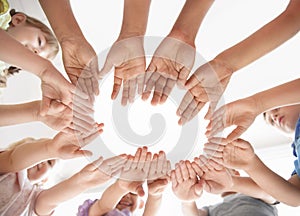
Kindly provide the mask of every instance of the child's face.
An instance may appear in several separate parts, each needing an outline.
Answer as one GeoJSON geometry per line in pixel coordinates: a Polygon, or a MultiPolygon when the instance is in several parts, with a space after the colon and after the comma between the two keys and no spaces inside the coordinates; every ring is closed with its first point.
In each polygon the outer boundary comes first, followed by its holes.
{"type": "Polygon", "coordinates": [[[124,195],[117,205],[116,208],[121,211],[121,210],[126,209],[133,213],[137,208],[143,208],[143,203],[139,197],[138,195],[131,193],[127,193],[129,194],[124,195]]]}
{"type": "Polygon", "coordinates": [[[38,183],[43,181],[41,180],[45,180],[48,177],[49,173],[52,169],[55,164],[55,160],[46,160],[48,161],[44,161],[28,169],[27,170],[27,176],[30,182],[33,184],[38,183]]]}
{"type": "Polygon", "coordinates": [[[268,123],[284,132],[288,133],[292,133],[295,131],[295,127],[300,114],[300,104],[296,104],[298,105],[293,105],[281,107],[271,110],[266,112],[265,117],[265,118],[267,122],[268,123]]]}
{"type": "Polygon", "coordinates": [[[25,47],[44,58],[48,58],[49,55],[51,50],[49,45],[47,43],[46,38],[43,32],[38,28],[27,25],[26,24],[26,17],[21,17],[25,15],[19,14],[17,14],[12,17],[12,23],[8,29],[7,30],[8,34],[25,46],[25,47]]]}

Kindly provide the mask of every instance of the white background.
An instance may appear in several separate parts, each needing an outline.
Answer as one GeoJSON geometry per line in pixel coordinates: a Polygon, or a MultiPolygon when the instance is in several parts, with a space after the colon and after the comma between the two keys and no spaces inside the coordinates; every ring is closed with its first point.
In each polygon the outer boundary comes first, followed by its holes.
{"type": "MultiPolygon", "coordinates": [[[[201,54],[208,61],[225,49],[237,43],[267,23],[281,13],[287,5],[288,1],[279,1],[267,0],[263,1],[255,0],[249,1],[217,0],[209,11],[199,31],[196,41],[197,52],[201,54]]],[[[229,102],[253,94],[257,92],[294,79],[299,78],[300,60],[300,39],[297,35],[272,52],[237,72],[233,75],[224,95],[225,102],[229,102]]],[[[100,1],[94,0],[77,1],[72,0],[72,6],[76,17],[87,39],[98,53],[108,48],[117,37],[121,26],[123,5],[123,0],[100,1]]],[[[290,145],[292,139],[287,137],[265,124],[261,115],[242,137],[251,142],[257,151],[270,167],[287,179],[293,167],[290,145]]],[[[164,139],[165,145],[159,144],[159,148],[168,152],[173,148],[175,134],[181,130],[176,124],[178,119],[175,113],[176,107],[170,102],[160,107],[152,108],[149,102],[145,103],[138,102],[130,108],[129,121],[134,131],[141,134],[149,132],[149,120],[152,114],[156,112],[161,113],[168,123],[164,139]]],[[[181,0],[176,1],[170,0],[159,1],[153,0],[151,7],[147,31],[147,35],[163,37],[168,34],[180,11],[185,1],[181,0]]],[[[2,103],[18,103],[39,99],[41,95],[38,79],[29,73],[23,72],[9,80],[8,87],[4,92],[1,98],[2,103]]],[[[1,142],[1,147],[28,136],[37,138],[44,137],[52,137],[56,132],[39,123],[32,123],[0,128],[1,142]]],[[[119,150],[130,152],[135,151],[125,143],[120,140],[114,130],[110,114],[99,111],[104,108],[97,107],[95,117],[106,124],[105,131],[102,138],[105,142],[119,150]]],[[[96,198],[101,196],[101,188],[97,192],[84,194],[61,206],[56,211],[56,215],[74,215],[77,210],[77,206],[86,198],[96,198]]],[[[14,0],[11,3],[12,7],[45,21],[44,15],[36,0],[23,1],[14,0]]],[[[164,197],[160,215],[178,215],[180,211],[179,203],[168,188],[164,197]]],[[[59,180],[67,177],[91,160],[76,159],[64,163],[59,170],[59,180]]],[[[203,119],[206,109],[199,114],[199,135],[197,147],[191,156],[198,154],[205,141],[204,130],[207,123],[203,119]]],[[[111,76],[101,88],[101,95],[98,101],[108,101],[104,104],[108,110],[111,103],[109,97],[112,87],[111,76]]],[[[220,201],[218,197],[205,194],[198,202],[198,207],[220,201]]],[[[280,215],[297,215],[299,208],[287,207],[279,204],[280,215]]],[[[64,73],[60,57],[56,57],[54,64],[64,73]]],[[[97,151],[93,157],[100,156],[97,151]]]]}

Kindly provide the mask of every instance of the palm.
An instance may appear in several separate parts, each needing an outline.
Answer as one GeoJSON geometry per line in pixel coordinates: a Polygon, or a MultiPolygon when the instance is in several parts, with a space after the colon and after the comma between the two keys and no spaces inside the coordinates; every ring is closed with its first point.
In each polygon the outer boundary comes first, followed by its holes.
{"type": "Polygon", "coordinates": [[[210,170],[203,175],[202,178],[204,179],[205,183],[204,189],[208,192],[211,193],[215,194],[219,194],[223,192],[228,191],[231,187],[233,183],[232,184],[232,179],[231,175],[227,172],[227,170],[223,168],[222,170],[216,170],[214,169],[210,170]]]}
{"type": "Polygon", "coordinates": [[[181,200],[186,201],[190,201],[200,198],[198,197],[202,196],[196,193],[195,192],[195,188],[197,181],[197,179],[189,179],[179,184],[175,187],[172,187],[173,193],[181,200]]]}

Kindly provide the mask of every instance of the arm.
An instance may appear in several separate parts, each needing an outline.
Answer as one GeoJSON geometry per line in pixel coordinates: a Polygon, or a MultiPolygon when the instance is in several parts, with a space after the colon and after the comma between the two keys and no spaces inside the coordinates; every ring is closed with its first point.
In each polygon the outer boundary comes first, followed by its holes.
{"type": "Polygon", "coordinates": [[[244,132],[245,132],[259,114],[272,108],[284,105],[292,104],[296,103],[300,103],[300,97],[298,93],[300,89],[300,79],[297,79],[286,83],[261,92],[257,93],[253,95],[230,103],[223,106],[216,111],[213,115],[207,128],[206,134],[208,137],[212,137],[219,132],[232,125],[238,126],[227,136],[228,141],[231,141],[237,138],[244,132]]]}
{"type": "Polygon", "coordinates": [[[125,0],[124,3],[124,8],[122,25],[118,41],[119,40],[131,37],[141,36],[145,35],[146,30],[147,26],[149,10],[150,8],[151,0],[146,0],[142,1],[138,0],[125,0]]]}
{"type": "Polygon", "coordinates": [[[254,33],[244,40],[232,47],[224,51],[215,58],[224,61],[231,68],[236,71],[249,64],[264,55],[276,48],[295,35],[299,31],[300,27],[300,12],[299,14],[300,6],[300,2],[297,0],[291,0],[286,10],[273,20],[254,33]],[[277,29],[280,28],[280,31],[277,29]]]}
{"type": "Polygon", "coordinates": [[[202,209],[198,209],[195,201],[191,202],[182,202],[181,204],[182,212],[184,216],[208,216],[208,214],[206,210],[202,209]]]}
{"type": "Polygon", "coordinates": [[[215,1],[211,0],[200,0],[196,1],[192,0],[186,0],[185,4],[181,11],[181,12],[176,21],[171,31],[168,36],[176,38],[183,41],[188,44],[194,47],[195,39],[200,26],[207,12],[213,3],[215,1]]]}
{"type": "Polygon", "coordinates": [[[5,126],[19,124],[33,121],[37,121],[37,116],[40,104],[40,101],[34,101],[32,102],[27,103],[12,105],[1,105],[0,108],[0,117],[1,121],[0,126],[5,126]]]}
{"type": "Polygon", "coordinates": [[[144,216],[153,216],[157,214],[159,210],[164,192],[169,182],[169,178],[168,174],[171,169],[171,164],[169,160],[167,160],[166,155],[162,150],[159,154],[154,154],[152,161],[151,161],[149,173],[147,178],[148,180],[147,184],[148,186],[148,197],[145,205],[145,209],[143,215],[144,216]]]}
{"type": "Polygon", "coordinates": [[[116,182],[107,188],[102,195],[100,199],[95,202],[91,207],[89,211],[89,214],[92,215],[102,215],[114,209],[123,196],[127,194],[129,191],[124,188],[123,188],[120,186],[118,181],[116,181],[116,182]]]}
{"type": "Polygon", "coordinates": [[[289,181],[286,180],[274,172],[270,169],[256,156],[249,164],[249,165],[245,170],[254,181],[265,191],[277,200],[287,205],[295,207],[300,206],[300,183],[299,178],[296,174],[292,176],[289,181]]]}
{"type": "Polygon", "coordinates": [[[42,191],[37,198],[35,209],[39,215],[48,215],[60,204],[74,197],[88,189],[93,187],[98,186],[106,182],[119,171],[122,167],[126,159],[126,155],[114,156],[116,157],[109,158],[103,161],[102,157],[84,167],[81,171],[77,173],[68,179],[56,185],[49,189],[42,191]]]}
{"type": "Polygon", "coordinates": [[[233,184],[231,190],[234,191],[256,198],[260,199],[267,203],[272,204],[276,201],[276,200],[260,188],[252,179],[248,177],[244,177],[232,176],[233,184]]]}

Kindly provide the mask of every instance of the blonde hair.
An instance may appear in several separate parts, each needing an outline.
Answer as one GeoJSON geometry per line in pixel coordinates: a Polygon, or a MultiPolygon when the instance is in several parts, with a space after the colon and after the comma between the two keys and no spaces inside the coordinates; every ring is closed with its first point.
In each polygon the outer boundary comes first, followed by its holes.
{"type": "Polygon", "coordinates": [[[48,58],[50,59],[54,59],[54,58],[57,54],[59,50],[59,45],[57,40],[53,33],[48,26],[41,22],[41,21],[26,14],[21,12],[16,12],[13,8],[10,12],[11,17],[12,17],[16,14],[22,14],[26,16],[26,24],[33,27],[40,29],[44,34],[46,39],[46,43],[48,44],[50,48],[50,52],[48,58]]]}

